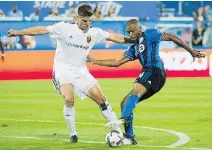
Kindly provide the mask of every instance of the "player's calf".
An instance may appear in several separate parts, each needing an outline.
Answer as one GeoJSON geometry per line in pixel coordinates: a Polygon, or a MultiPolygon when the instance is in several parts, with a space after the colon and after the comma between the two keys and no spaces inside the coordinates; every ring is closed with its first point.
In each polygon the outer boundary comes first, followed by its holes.
{"type": "MultiPolygon", "coordinates": [[[[107,100],[105,103],[99,105],[99,106],[101,110],[102,114],[108,121],[109,122],[117,120],[117,116],[116,115],[112,109],[112,107],[108,104],[107,100]]],[[[119,132],[122,133],[119,126],[113,126],[111,127],[114,131],[115,130],[119,132]]]]}
{"type": "MultiPolygon", "coordinates": [[[[90,88],[87,95],[98,104],[103,116],[107,119],[108,122],[115,120],[117,120],[117,116],[116,115],[112,109],[112,108],[104,96],[100,88],[96,83],[92,88],[90,88]]],[[[118,131],[121,132],[120,128],[118,127],[114,127],[113,129],[118,131]]]]}

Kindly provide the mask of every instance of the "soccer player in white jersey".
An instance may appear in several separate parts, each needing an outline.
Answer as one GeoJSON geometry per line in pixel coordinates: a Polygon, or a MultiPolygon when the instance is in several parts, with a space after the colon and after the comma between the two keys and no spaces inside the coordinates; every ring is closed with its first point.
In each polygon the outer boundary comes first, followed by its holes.
{"type": "MultiPolygon", "coordinates": [[[[38,26],[18,31],[11,29],[8,32],[8,36],[29,35],[33,36],[37,35],[46,34],[50,34],[50,36],[55,38],[57,42],[57,46],[54,60],[53,75],[53,82],[56,90],[63,96],[64,100],[64,109],[63,107],[64,116],[70,131],[70,143],[77,143],[78,139],[75,124],[75,119],[74,98],[73,91],[82,99],[87,96],[96,102],[99,106],[103,115],[109,122],[117,119],[115,114],[102,92],[97,80],[90,74],[86,66],[87,57],[89,53],[93,46],[97,43],[105,40],[109,40],[118,43],[129,43],[132,41],[130,39],[120,34],[110,33],[106,32],[99,28],[95,28],[91,27],[91,23],[93,12],[91,6],[86,4],[83,4],[78,7],[77,23],[65,22],[60,22],[46,27],[42,26],[38,26]]],[[[115,130],[120,131],[120,127],[115,127],[114,131],[115,130]]]]}

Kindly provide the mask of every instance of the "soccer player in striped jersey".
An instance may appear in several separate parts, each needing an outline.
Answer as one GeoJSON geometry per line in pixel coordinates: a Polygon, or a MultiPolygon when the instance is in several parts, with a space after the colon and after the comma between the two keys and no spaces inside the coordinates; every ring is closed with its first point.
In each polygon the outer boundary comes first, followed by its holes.
{"type": "Polygon", "coordinates": [[[121,110],[122,112],[120,120],[110,122],[105,126],[110,128],[114,126],[118,126],[124,124],[125,136],[130,139],[130,144],[138,144],[134,136],[133,127],[133,110],[138,103],[144,100],[149,98],[155,94],[160,91],[160,90],[164,85],[166,81],[166,75],[163,62],[161,60],[159,54],[159,45],[161,41],[172,41],[186,50],[191,54],[194,61],[194,57],[201,58],[205,57],[205,54],[201,53],[198,51],[191,48],[183,41],[176,36],[171,34],[166,33],[162,33],[156,29],[149,29],[143,32],[138,20],[132,19],[127,22],[126,29],[128,33],[132,40],[136,40],[136,43],[130,46],[124,53],[122,57],[116,60],[96,60],[90,57],[89,56],[87,61],[98,65],[110,67],[118,67],[123,64],[138,59],[140,62],[143,68],[141,72],[135,81],[133,88],[127,96],[123,100],[121,103],[121,110]]]}

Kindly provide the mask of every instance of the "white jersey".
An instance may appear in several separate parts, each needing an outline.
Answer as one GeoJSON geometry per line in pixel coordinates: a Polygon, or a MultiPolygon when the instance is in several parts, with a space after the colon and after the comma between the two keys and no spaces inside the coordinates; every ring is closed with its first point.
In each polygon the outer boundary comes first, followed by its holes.
{"type": "Polygon", "coordinates": [[[91,28],[86,32],[85,32],[78,28],[77,24],[69,22],[60,22],[53,25],[48,26],[46,27],[50,34],[50,37],[56,39],[56,44],[57,44],[55,56],[54,61],[54,68],[67,67],[72,69],[73,68],[78,68],[85,67],[86,63],[87,57],[90,51],[95,44],[100,42],[106,39],[109,35],[109,33],[99,28],[91,28]]]}

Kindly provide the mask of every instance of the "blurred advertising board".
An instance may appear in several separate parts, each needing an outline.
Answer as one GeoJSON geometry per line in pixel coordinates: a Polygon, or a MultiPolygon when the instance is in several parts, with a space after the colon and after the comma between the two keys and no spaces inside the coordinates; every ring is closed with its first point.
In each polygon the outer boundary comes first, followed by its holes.
{"type": "MultiPolygon", "coordinates": [[[[7,51],[6,60],[4,63],[0,62],[0,80],[13,79],[50,79],[53,65],[53,61],[55,52],[53,51],[12,51],[8,52],[7,51]]],[[[166,71],[168,77],[209,77],[212,75],[211,70],[212,54],[212,50],[207,50],[203,51],[207,56],[206,58],[196,59],[194,63],[193,60],[189,53],[181,49],[167,49],[165,50],[161,50],[160,55],[162,60],[163,60],[166,71]]],[[[130,62],[123,65],[118,68],[105,67],[94,65],[88,64],[88,68],[93,75],[98,78],[127,78],[125,77],[133,78],[137,77],[142,68],[138,61],[133,61],[135,62],[130,62]]],[[[115,59],[121,57],[124,51],[125,50],[115,50],[117,51],[109,50],[92,50],[90,53],[91,56],[97,59],[115,59]]]]}

